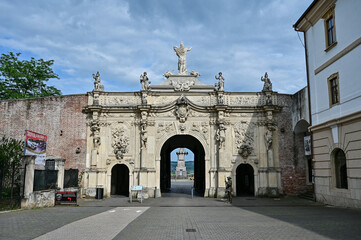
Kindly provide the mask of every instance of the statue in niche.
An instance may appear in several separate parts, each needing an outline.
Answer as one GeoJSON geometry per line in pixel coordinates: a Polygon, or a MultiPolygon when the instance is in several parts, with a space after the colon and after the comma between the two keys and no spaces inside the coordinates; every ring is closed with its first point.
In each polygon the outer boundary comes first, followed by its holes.
{"type": "Polygon", "coordinates": [[[226,190],[227,201],[230,203],[232,203],[232,179],[231,177],[227,177],[227,180],[225,180],[226,190]]]}
{"type": "Polygon", "coordinates": [[[268,79],[268,75],[267,72],[266,72],[264,77],[261,77],[261,81],[265,82],[264,83],[263,91],[272,91],[272,84],[269,78],[268,79]]]}
{"type": "Polygon", "coordinates": [[[147,138],[147,136],[146,123],[142,123],[144,124],[141,124],[141,132],[142,148],[144,148],[142,147],[146,148],[147,138]]]}
{"type": "Polygon", "coordinates": [[[147,72],[145,72],[141,75],[140,76],[140,82],[142,86],[142,90],[148,90],[151,83],[152,82],[148,82],[149,80],[147,76],[147,72]]]}
{"type": "Polygon", "coordinates": [[[178,57],[178,67],[179,73],[177,74],[187,74],[186,61],[186,56],[187,52],[191,50],[193,48],[185,48],[183,42],[182,40],[179,48],[175,46],[173,47],[175,52],[178,57]]]}
{"type": "Polygon", "coordinates": [[[267,150],[270,150],[272,146],[273,140],[272,135],[272,131],[269,129],[267,129],[265,136],[265,138],[267,150]]]}
{"type": "Polygon", "coordinates": [[[216,139],[219,143],[219,148],[221,148],[224,146],[225,138],[226,140],[225,133],[226,128],[224,124],[224,123],[220,123],[216,133],[216,139]]]}
{"type": "Polygon", "coordinates": [[[215,78],[219,81],[217,85],[218,89],[218,91],[224,91],[224,82],[225,80],[223,76],[222,77],[222,72],[219,72],[219,76],[217,77],[216,75],[215,78]]]}

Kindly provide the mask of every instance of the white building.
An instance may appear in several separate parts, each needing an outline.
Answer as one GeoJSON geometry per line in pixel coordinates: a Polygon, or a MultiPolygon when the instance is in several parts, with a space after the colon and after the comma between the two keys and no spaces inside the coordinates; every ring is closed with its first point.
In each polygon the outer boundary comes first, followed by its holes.
{"type": "Polygon", "coordinates": [[[350,207],[361,207],[361,82],[360,78],[361,74],[361,0],[314,0],[309,7],[294,25],[296,31],[304,32],[307,75],[308,79],[311,120],[312,144],[312,151],[314,163],[314,179],[316,200],[331,204],[350,207]]]}

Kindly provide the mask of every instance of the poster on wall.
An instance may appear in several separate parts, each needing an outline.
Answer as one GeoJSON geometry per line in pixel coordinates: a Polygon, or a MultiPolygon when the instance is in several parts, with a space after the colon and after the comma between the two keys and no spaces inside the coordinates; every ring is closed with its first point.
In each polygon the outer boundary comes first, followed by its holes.
{"type": "Polygon", "coordinates": [[[34,155],[36,156],[35,163],[36,165],[40,165],[45,166],[46,150],[47,136],[34,132],[27,130],[25,132],[25,155],[34,155]]]}
{"type": "Polygon", "coordinates": [[[304,144],[305,154],[306,156],[310,156],[311,154],[311,136],[305,136],[304,139],[304,144]]]}

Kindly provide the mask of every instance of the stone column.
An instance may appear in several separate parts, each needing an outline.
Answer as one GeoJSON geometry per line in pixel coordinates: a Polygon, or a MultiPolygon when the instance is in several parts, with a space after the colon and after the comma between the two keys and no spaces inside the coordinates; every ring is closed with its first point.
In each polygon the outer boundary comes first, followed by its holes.
{"type": "Polygon", "coordinates": [[[57,158],[52,160],[55,160],[55,170],[59,171],[58,172],[57,182],[57,186],[59,189],[63,189],[64,187],[64,170],[65,162],[66,160],[62,158],[57,158]]]}
{"type": "Polygon", "coordinates": [[[25,167],[25,173],[24,192],[24,198],[28,198],[31,193],[33,192],[34,180],[35,161],[36,156],[26,156],[24,157],[25,167]]]}

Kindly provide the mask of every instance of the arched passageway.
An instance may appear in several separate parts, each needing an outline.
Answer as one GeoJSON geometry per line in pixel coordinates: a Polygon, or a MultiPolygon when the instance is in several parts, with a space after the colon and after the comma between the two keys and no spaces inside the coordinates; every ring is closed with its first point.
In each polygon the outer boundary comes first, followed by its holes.
{"type": "Polygon", "coordinates": [[[112,168],[111,175],[111,195],[120,195],[129,196],[129,170],[127,166],[123,164],[117,164],[112,168]]]}
{"type": "Polygon", "coordinates": [[[187,148],[193,152],[194,156],[194,186],[195,190],[203,195],[205,188],[205,152],[202,145],[199,140],[194,137],[190,135],[175,135],[167,140],[163,145],[161,151],[160,187],[162,192],[170,191],[171,185],[171,153],[174,149],[179,148],[187,148]]]}
{"type": "Polygon", "coordinates": [[[237,167],[236,172],[236,188],[237,186],[236,192],[237,196],[254,196],[254,170],[252,166],[248,164],[241,164],[237,167]]]}

